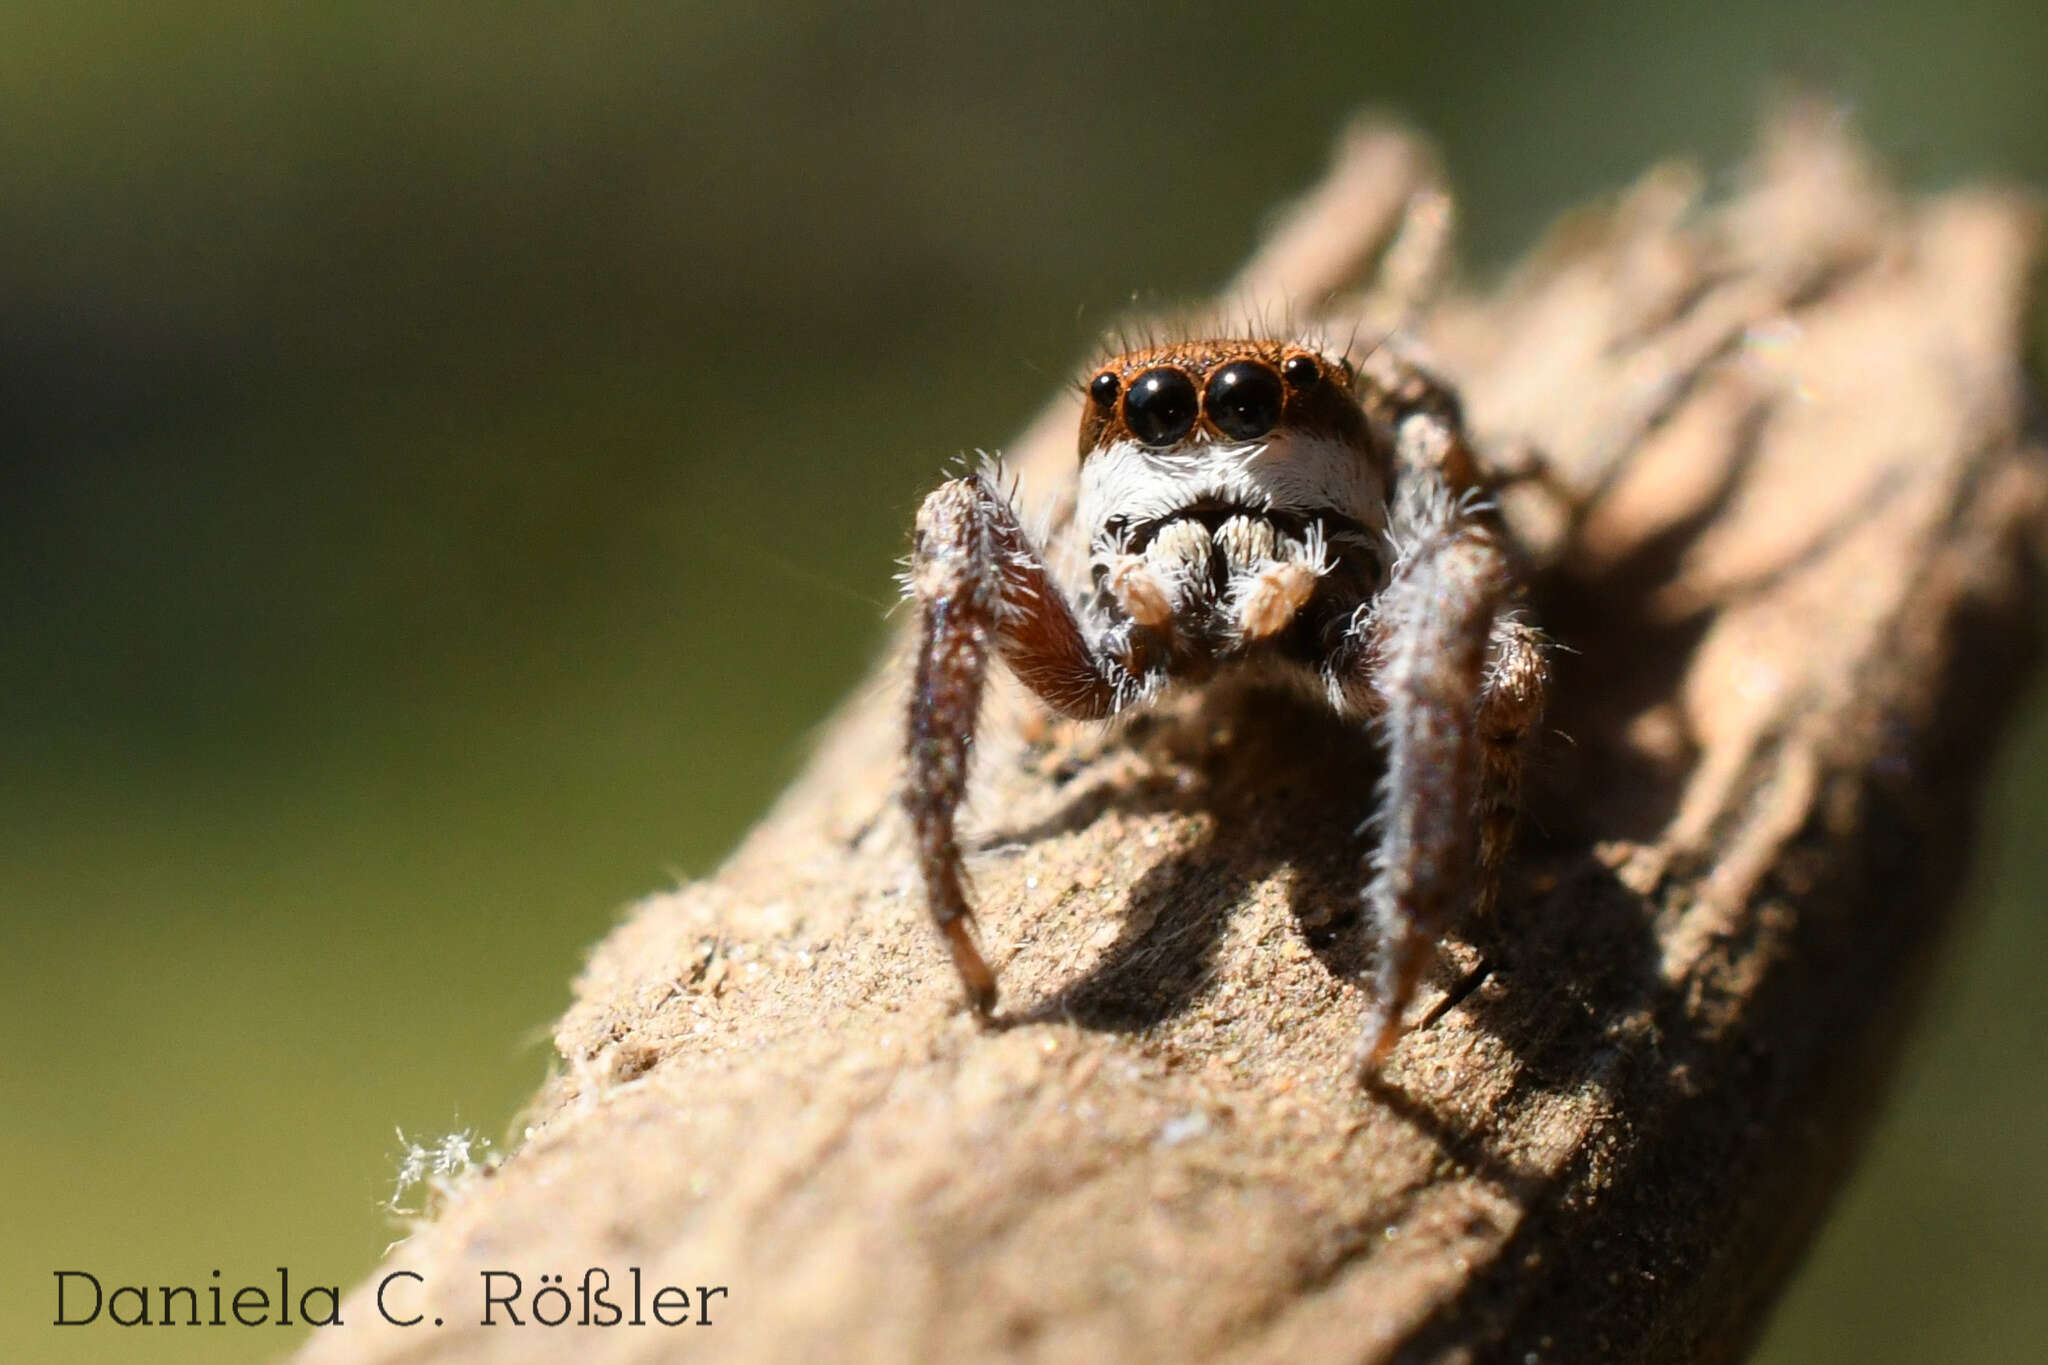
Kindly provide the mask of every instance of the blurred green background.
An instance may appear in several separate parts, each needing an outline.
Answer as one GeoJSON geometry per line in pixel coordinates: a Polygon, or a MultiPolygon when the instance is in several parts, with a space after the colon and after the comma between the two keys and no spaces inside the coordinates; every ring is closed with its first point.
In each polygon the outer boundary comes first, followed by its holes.
{"type": "MultiPolygon", "coordinates": [[[[548,1063],[544,1037],[582,955],[630,898],[708,869],[800,761],[808,734],[875,651],[913,501],[953,451],[1002,441],[1122,309],[1191,298],[1229,273],[1273,204],[1314,179],[1340,119],[1363,102],[1400,108],[1441,140],[1465,203],[1467,261],[1497,269],[1558,210],[1679,149],[1728,165],[1774,81],[1796,75],[1842,90],[1885,155],[1922,187],[1991,175],[2048,184],[2048,10],[2029,0],[1975,6],[1481,4],[906,5],[68,3],[0,11],[0,894],[10,942],[0,961],[1,1358],[223,1360],[274,1357],[298,1330],[54,1331],[51,1270],[90,1267],[109,1282],[295,1275],[349,1285],[397,1233],[383,1213],[399,1139],[469,1126],[497,1138],[548,1063]]],[[[1969,931],[1946,966],[1889,1119],[1771,1333],[1770,1361],[2039,1360],[2048,1336],[2048,1086],[2043,993],[2047,718],[2037,706],[2000,766],[1969,931]]]]}

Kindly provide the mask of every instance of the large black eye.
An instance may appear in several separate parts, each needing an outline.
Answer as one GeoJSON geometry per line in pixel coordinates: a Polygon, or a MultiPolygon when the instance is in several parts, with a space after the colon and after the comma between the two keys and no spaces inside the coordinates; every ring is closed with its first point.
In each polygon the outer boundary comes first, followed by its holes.
{"type": "Polygon", "coordinates": [[[1224,435],[1237,440],[1250,440],[1268,434],[1281,419],[1284,398],[1280,379],[1269,366],[1253,361],[1239,361],[1222,367],[1211,376],[1203,402],[1209,419],[1224,435]]]}
{"type": "Polygon", "coordinates": [[[1173,445],[1192,431],[1198,412],[1198,397],[1192,381],[1178,369],[1162,367],[1146,371],[1130,384],[1124,400],[1124,420],[1140,442],[1153,446],[1173,445]]]}

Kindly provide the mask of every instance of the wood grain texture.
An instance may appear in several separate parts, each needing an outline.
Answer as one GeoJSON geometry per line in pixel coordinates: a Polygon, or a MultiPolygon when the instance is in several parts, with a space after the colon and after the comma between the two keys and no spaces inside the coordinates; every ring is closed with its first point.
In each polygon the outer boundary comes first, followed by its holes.
{"type": "MultiPolygon", "coordinates": [[[[305,1362],[582,1360],[1725,1361],[1743,1356],[1854,1154],[1957,898],[1980,769],[2033,647],[2045,471],[2021,360],[2038,224],[2030,202],[1995,190],[1901,197],[1824,107],[1780,113],[1734,191],[1703,204],[1698,174],[1674,165],[1569,218],[1496,290],[1448,295],[1415,328],[1462,395],[1481,449],[1500,460],[1540,450],[1570,496],[1518,487],[1507,510],[1528,543],[1532,608],[1558,642],[1556,700],[1531,784],[1531,828],[1497,916],[1447,941],[1418,1001],[1425,1017],[1365,1092],[1348,1070],[1364,1005],[1355,866],[1378,761],[1365,737],[1274,698],[1228,689],[1173,705],[1112,735],[1049,723],[1000,687],[970,809],[981,933],[1004,984],[1003,1027],[976,1029],[916,894],[906,822],[892,803],[903,720],[900,654],[842,710],[808,770],[715,877],[646,902],[594,951],[556,1035],[560,1072],[535,1101],[523,1143],[389,1256],[446,1327],[380,1328],[365,1289],[302,1352],[305,1362]],[[481,1328],[480,1270],[577,1275],[588,1265],[729,1290],[710,1328],[481,1328]]],[[[1333,329],[1370,335],[1406,305],[1366,286],[1408,206],[1434,183],[1427,150],[1388,127],[1363,124],[1231,291],[1233,303],[1331,313],[1333,329]]],[[[1076,404],[1062,397],[1013,449],[1030,500],[1055,509],[1069,492],[1076,404]]]]}

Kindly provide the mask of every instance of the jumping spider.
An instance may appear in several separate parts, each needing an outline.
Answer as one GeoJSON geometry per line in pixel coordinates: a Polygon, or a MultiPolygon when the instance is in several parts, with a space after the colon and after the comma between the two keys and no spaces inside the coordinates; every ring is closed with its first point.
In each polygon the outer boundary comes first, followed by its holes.
{"type": "Polygon", "coordinates": [[[1308,692],[1342,716],[1373,724],[1386,752],[1373,845],[1361,868],[1365,914],[1378,939],[1373,1001],[1358,1051],[1362,1072],[1375,1070],[1394,1043],[1429,948],[1463,907],[1489,910],[1514,830],[1525,747],[1542,713],[1547,672],[1541,635],[1509,612],[1512,579],[1482,473],[1465,442],[1450,391],[1384,346],[1358,365],[1315,344],[1267,339],[1207,339],[1135,350],[1107,359],[1085,385],[1077,504],[1051,546],[1062,577],[1024,531],[1010,496],[990,472],[948,481],[925,498],[917,518],[907,587],[921,609],[904,800],[914,824],[929,909],[950,950],[970,1006],[984,1018],[994,1009],[997,982],[971,936],[956,826],[991,650],[1058,716],[1098,721],[1232,670],[1308,692]]]}

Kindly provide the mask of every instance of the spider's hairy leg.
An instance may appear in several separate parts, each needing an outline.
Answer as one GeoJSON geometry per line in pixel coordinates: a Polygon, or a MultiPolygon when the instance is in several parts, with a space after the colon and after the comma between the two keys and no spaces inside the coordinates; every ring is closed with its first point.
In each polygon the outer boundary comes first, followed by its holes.
{"type": "Polygon", "coordinates": [[[996,979],[974,942],[955,817],[966,786],[991,649],[998,653],[1025,684],[1059,714],[1083,718],[1107,717],[1131,691],[1122,668],[1094,652],[1048,569],[1022,529],[1013,505],[993,478],[979,475],[948,481],[926,497],[917,517],[908,586],[919,606],[919,635],[908,723],[906,777],[902,800],[912,820],[930,913],[945,938],[970,1006],[985,1018],[996,1004],[996,979]]]}
{"type": "Polygon", "coordinates": [[[1420,472],[1442,478],[1458,493],[1483,492],[1492,495],[1512,486],[1531,485],[1565,515],[1576,518],[1586,509],[1587,494],[1573,486],[1541,448],[1525,440],[1497,441],[1482,452],[1465,439],[1461,402],[1454,389],[1418,362],[1399,333],[1387,337],[1359,362],[1359,370],[1370,380],[1365,406],[1369,416],[1394,443],[1401,478],[1420,472]],[[1429,420],[1416,423],[1418,414],[1429,420]]]}
{"type": "Polygon", "coordinates": [[[1488,644],[1507,585],[1506,562],[1492,536],[1444,481],[1418,476],[1403,487],[1392,511],[1392,532],[1402,552],[1366,623],[1372,642],[1356,656],[1370,668],[1387,758],[1379,802],[1379,837],[1364,898],[1367,916],[1379,942],[1373,999],[1361,1042],[1360,1065],[1364,1074],[1374,1071],[1401,1033],[1401,1021],[1432,944],[1459,910],[1470,882],[1483,745],[1475,720],[1485,682],[1488,644]]]}
{"type": "Polygon", "coordinates": [[[1544,713],[1549,679],[1542,633],[1525,622],[1505,615],[1493,623],[1488,660],[1476,717],[1482,767],[1478,814],[1477,882],[1473,894],[1474,913],[1490,915],[1496,903],[1502,870],[1511,850],[1520,812],[1522,778],[1531,738],[1544,713]]]}

